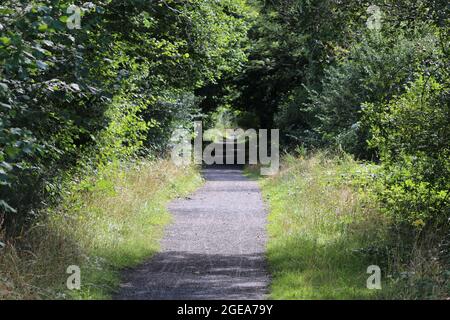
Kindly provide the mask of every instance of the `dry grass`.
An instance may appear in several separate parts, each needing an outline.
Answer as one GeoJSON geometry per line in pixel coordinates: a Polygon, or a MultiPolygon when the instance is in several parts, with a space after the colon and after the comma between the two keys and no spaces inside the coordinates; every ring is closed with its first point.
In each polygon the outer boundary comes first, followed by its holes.
{"type": "Polygon", "coordinates": [[[202,179],[194,167],[177,168],[169,161],[161,160],[156,162],[145,161],[140,163],[126,166],[116,164],[102,169],[102,176],[88,177],[81,182],[73,185],[58,208],[49,209],[39,223],[22,235],[9,243],[0,252],[0,299],[41,299],[70,298],[93,299],[109,298],[119,282],[119,270],[124,267],[136,265],[158,250],[158,242],[162,234],[163,228],[171,219],[164,205],[171,199],[185,195],[200,185],[202,179]],[[80,291],[69,291],[64,287],[67,277],[66,270],[69,265],[80,265],[82,287],[80,291]]]}

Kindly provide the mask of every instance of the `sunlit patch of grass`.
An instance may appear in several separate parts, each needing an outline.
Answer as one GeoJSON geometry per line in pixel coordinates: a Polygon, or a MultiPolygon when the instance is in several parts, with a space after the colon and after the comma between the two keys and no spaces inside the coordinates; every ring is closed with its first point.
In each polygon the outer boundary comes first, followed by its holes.
{"type": "Polygon", "coordinates": [[[267,255],[272,276],[271,298],[278,299],[370,299],[376,297],[378,292],[366,288],[366,281],[369,276],[366,272],[368,266],[380,262],[358,253],[358,249],[373,245],[380,238],[384,228],[384,221],[371,201],[360,196],[351,184],[351,179],[345,179],[361,169],[361,165],[345,156],[330,158],[322,153],[308,158],[285,157],[279,175],[260,180],[264,196],[270,207],[268,230],[269,238],[267,255]]]}
{"type": "Polygon", "coordinates": [[[374,164],[356,162],[344,154],[322,151],[313,155],[296,157],[288,155],[283,159],[280,173],[274,177],[260,178],[258,165],[247,167],[247,176],[260,181],[264,196],[270,208],[268,231],[269,238],[267,255],[272,276],[271,297],[275,299],[448,299],[450,289],[446,260],[438,258],[447,252],[437,231],[431,228],[428,232],[416,233],[412,230],[396,223],[383,213],[376,191],[385,187],[377,177],[379,168],[374,164]],[[369,290],[365,287],[368,276],[366,272],[368,265],[377,265],[381,268],[382,290],[369,290]]]}
{"type": "Polygon", "coordinates": [[[0,252],[0,299],[31,299],[54,298],[97,299],[110,298],[120,281],[119,272],[122,268],[134,266],[148,258],[157,251],[164,227],[171,219],[165,205],[172,199],[183,196],[196,189],[203,182],[195,167],[176,168],[170,161],[160,160],[158,161],[146,161],[127,166],[116,164],[102,169],[101,174],[94,177],[87,177],[73,186],[59,206],[48,211],[44,218],[32,228],[12,243],[8,243],[0,252]],[[65,286],[67,277],[66,270],[69,265],[77,265],[81,267],[81,291],[68,291],[65,286]]]}

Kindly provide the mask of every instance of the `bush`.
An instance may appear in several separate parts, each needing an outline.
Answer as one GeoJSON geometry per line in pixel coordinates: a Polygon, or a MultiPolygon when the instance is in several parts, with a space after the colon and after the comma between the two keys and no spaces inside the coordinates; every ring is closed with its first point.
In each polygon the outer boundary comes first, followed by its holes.
{"type": "Polygon", "coordinates": [[[351,47],[346,56],[333,65],[326,68],[320,90],[314,90],[306,85],[297,89],[287,96],[278,114],[278,124],[300,140],[318,145],[340,145],[344,150],[361,158],[372,159],[374,151],[369,148],[366,141],[370,138],[370,131],[361,120],[361,109],[364,103],[385,101],[404,90],[403,83],[412,78],[418,67],[428,59],[432,59],[438,50],[436,37],[426,28],[418,29],[408,35],[399,31],[394,35],[390,34],[391,30],[387,29],[382,32],[367,32],[355,43],[351,47]],[[315,141],[309,138],[316,136],[315,141]]]}
{"type": "MultiPolygon", "coordinates": [[[[405,224],[384,213],[379,191],[384,189],[383,172],[386,168],[369,163],[355,162],[350,155],[341,152],[322,151],[312,154],[304,153],[300,156],[285,155],[279,175],[261,180],[261,184],[264,195],[270,205],[269,222],[268,260],[272,275],[272,298],[281,299],[446,299],[449,293],[448,267],[449,263],[449,237],[441,234],[438,229],[425,230],[414,227],[405,228],[405,224]],[[382,272],[382,290],[368,290],[365,286],[367,278],[366,270],[369,265],[378,265],[382,272]]],[[[404,193],[411,200],[415,193],[404,193]]],[[[404,203],[391,198],[397,205],[404,203]]]]}
{"type": "Polygon", "coordinates": [[[245,1],[216,1],[196,0],[185,3],[173,1],[156,2],[150,1],[119,0],[78,3],[81,9],[81,29],[69,29],[65,22],[69,19],[67,9],[74,2],[66,0],[44,0],[37,2],[21,0],[5,0],[0,6],[0,224],[4,221],[9,234],[19,230],[35,218],[39,210],[57,201],[62,191],[63,181],[73,179],[81,171],[95,171],[112,161],[128,159],[140,155],[159,155],[164,151],[171,133],[176,127],[185,126],[198,114],[195,90],[202,86],[215,81],[226,73],[236,72],[246,58],[243,45],[248,27],[248,7],[245,1]]]}
{"type": "Polygon", "coordinates": [[[405,222],[421,227],[429,224],[433,226],[449,227],[450,197],[450,145],[449,141],[450,129],[448,122],[450,111],[448,81],[439,83],[434,76],[421,76],[409,84],[405,93],[395,98],[387,104],[381,105],[368,104],[365,110],[365,120],[370,125],[373,136],[371,140],[371,145],[379,149],[384,171],[383,181],[384,187],[379,193],[388,214],[392,216],[399,222],[405,222]]]}

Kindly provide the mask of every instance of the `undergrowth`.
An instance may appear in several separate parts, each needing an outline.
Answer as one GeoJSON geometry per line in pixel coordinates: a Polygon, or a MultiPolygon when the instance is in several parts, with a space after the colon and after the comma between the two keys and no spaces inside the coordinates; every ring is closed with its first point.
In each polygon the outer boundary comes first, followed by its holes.
{"type": "MultiPolygon", "coordinates": [[[[435,243],[419,242],[416,231],[406,232],[402,226],[396,225],[381,209],[374,189],[382,187],[376,180],[380,169],[375,165],[355,162],[351,157],[344,154],[334,155],[327,152],[321,152],[308,156],[285,156],[279,175],[259,180],[265,197],[270,209],[268,229],[269,238],[267,255],[272,276],[271,299],[435,299],[448,297],[448,282],[445,274],[445,266],[434,254],[436,250],[435,243]],[[381,268],[381,290],[371,290],[367,289],[368,269],[372,264],[381,268]]],[[[257,168],[249,168],[250,175],[254,175],[257,168]]]]}
{"type": "Polygon", "coordinates": [[[71,186],[58,206],[47,210],[33,226],[14,239],[6,242],[0,252],[0,299],[99,299],[110,298],[120,283],[120,270],[125,267],[135,266],[156,252],[164,227],[171,220],[165,204],[171,199],[185,195],[199,186],[202,180],[195,167],[176,168],[168,159],[127,164],[113,164],[101,170],[101,175],[87,177],[71,186]],[[67,268],[73,264],[81,268],[81,289],[71,291],[66,288],[67,268]]]}

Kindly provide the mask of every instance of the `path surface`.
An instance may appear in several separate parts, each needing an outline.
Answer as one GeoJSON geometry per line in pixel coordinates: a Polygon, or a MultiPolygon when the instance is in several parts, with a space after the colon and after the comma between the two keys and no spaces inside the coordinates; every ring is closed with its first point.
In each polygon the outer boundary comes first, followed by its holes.
{"type": "Polygon", "coordinates": [[[172,202],[168,207],[174,217],[174,222],[167,229],[161,244],[163,249],[149,261],[135,269],[126,271],[121,289],[116,298],[121,299],[184,299],[188,300],[205,299],[265,299],[269,278],[266,271],[265,252],[266,234],[265,230],[266,213],[260,191],[256,182],[248,180],[238,168],[222,167],[212,167],[204,170],[204,176],[207,181],[205,185],[189,198],[172,202]]]}

